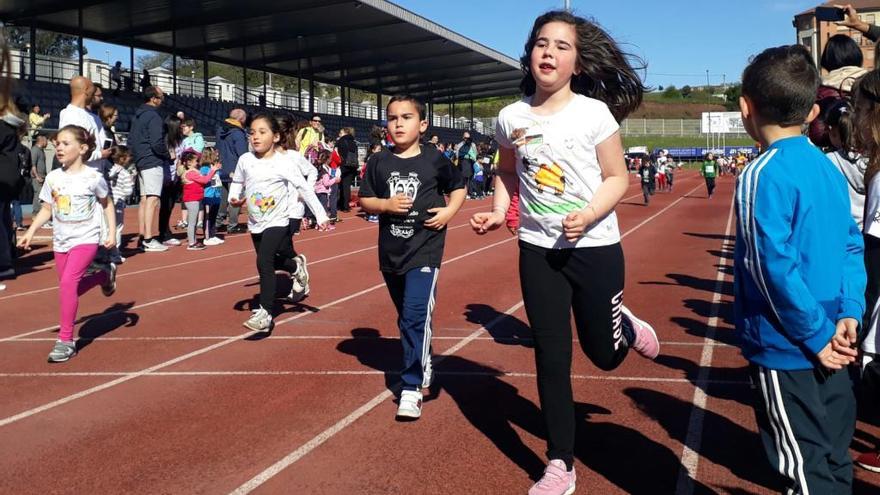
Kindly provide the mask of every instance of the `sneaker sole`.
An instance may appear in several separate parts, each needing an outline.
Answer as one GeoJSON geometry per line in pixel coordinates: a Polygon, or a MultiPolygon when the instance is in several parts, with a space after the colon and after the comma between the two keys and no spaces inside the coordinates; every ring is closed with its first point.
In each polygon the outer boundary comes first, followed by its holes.
{"type": "Polygon", "coordinates": [[[243,323],[244,327],[254,331],[263,333],[267,333],[271,331],[272,326],[271,322],[268,327],[264,328],[250,326],[248,322],[247,321],[243,323]]]}
{"type": "Polygon", "coordinates": [[[113,295],[116,291],[117,287],[116,286],[116,282],[117,268],[115,263],[111,263],[111,273],[109,276],[112,281],[112,285],[109,289],[105,289],[102,285],[102,292],[105,297],[109,297],[113,295]]]}
{"type": "Polygon", "coordinates": [[[630,310],[624,306],[621,306],[622,313],[632,320],[643,326],[649,330],[657,346],[657,353],[652,356],[646,356],[640,353],[642,355],[648,359],[654,360],[659,354],[660,347],[660,343],[656,333],[652,326],[646,322],[634,316],[630,310]]]}
{"type": "Polygon", "coordinates": [[[407,420],[415,420],[420,418],[422,412],[415,413],[408,411],[402,411],[398,410],[396,414],[396,418],[401,418],[407,420]]]}
{"type": "Polygon", "coordinates": [[[47,358],[47,362],[50,363],[61,363],[69,361],[72,357],[76,356],[76,353],[73,354],[62,359],[59,359],[47,358]]]}
{"type": "Polygon", "coordinates": [[[856,461],[855,464],[862,468],[872,472],[879,473],[880,473],[880,467],[864,464],[860,462],[856,461]]]}

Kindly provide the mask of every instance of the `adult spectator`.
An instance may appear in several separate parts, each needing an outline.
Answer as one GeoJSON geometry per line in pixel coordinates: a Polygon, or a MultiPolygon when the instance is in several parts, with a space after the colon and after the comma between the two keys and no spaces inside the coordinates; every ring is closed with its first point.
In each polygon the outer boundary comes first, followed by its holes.
{"type": "Polygon", "coordinates": [[[215,134],[217,138],[216,149],[220,155],[221,165],[220,177],[223,187],[223,192],[221,198],[220,215],[228,215],[228,233],[238,233],[245,232],[245,228],[238,225],[240,207],[228,205],[228,194],[233,174],[237,165],[239,157],[248,151],[248,141],[244,126],[247,119],[247,114],[243,109],[235,108],[230,111],[229,118],[225,119],[217,128],[215,134]]]}
{"type": "Polygon", "coordinates": [[[143,92],[144,104],[138,108],[132,121],[128,142],[138,173],[138,179],[141,196],[138,214],[139,220],[139,232],[143,249],[148,252],[157,252],[166,251],[167,247],[154,238],[153,227],[164,180],[164,170],[171,159],[165,140],[163,121],[158,111],[164,98],[161,88],[150,86],[143,92]]]}
{"type": "Polygon", "coordinates": [[[432,135],[428,143],[435,147],[439,149],[440,144],[439,137],[438,135],[432,135]]]}
{"type": "Polygon", "coordinates": [[[184,150],[190,149],[199,153],[200,154],[204,151],[205,145],[203,134],[196,131],[196,121],[191,117],[183,117],[181,121],[180,129],[184,137],[182,145],[184,150]]]}
{"type": "Polygon", "coordinates": [[[11,210],[12,201],[18,198],[23,182],[19,167],[17,152],[19,142],[18,127],[24,124],[24,120],[17,116],[14,104],[10,101],[5,102],[0,101],[0,105],[4,108],[0,122],[0,280],[14,278],[15,272],[13,262],[16,255],[15,240],[11,210]]]}
{"type": "Polygon", "coordinates": [[[111,88],[112,90],[113,83],[116,83],[116,87],[114,90],[114,94],[117,96],[122,87],[122,61],[116,61],[114,66],[110,70],[110,74],[111,88]]]}
{"type": "Polygon", "coordinates": [[[105,140],[104,147],[114,146],[118,145],[114,126],[118,119],[118,110],[115,106],[107,104],[102,104],[99,110],[99,114],[102,124],[105,136],[105,140]]]}
{"type": "Polygon", "coordinates": [[[149,71],[144,67],[142,76],[139,85],[142,92],[146,92],[147,88],[152,87],[151,77],[149,71]]]}
{"type": "MultiPolygon", "coordinates": [[[[93,136],[98,145],[89,158],[89,161],[98,160],[109,157],[110,151],[103,149],[101,144],[105,138],[102,124],[99,117],[90,111],[98,89],[92,81],[82,76],[75,76],[70,82],[71,102],[59,113],[59,129],[69,125],[74,125],[82,127],[93,136]]],[[[98,100],[102,100],[99,95],[98,100]]]]}
{"type": "Polygon", "coordinates": [[[310,125],[299,131],[296,136],[295,141],[298,151],[305,156],[308,149],[312,144],[324,142],[322,122],[320,116],[314,115],[310,121],[310,125]]]}
{"type": "Polygon", "coordinates": [[[41,108],[38,104],[33,106],[29,115],[28,120],[31,135],[32,139],[38,131],[43,128],[46,121],[51,117],[50,113],[41,114],[41,108]]]}
{"type": "Polygon", "coordinates": [[[350,212],[351,190],[354,178],[357,174],[359,166],[358,155],[358,148],[355,139],[355,130],[351,127],[345,127],[340,130],[340,135],[336,144],[336,148],[341,160],[341,177],[340,190],[337,207],[339,211],[346,212],[350,212]]]}
{"type": "Polygon", "coordinates": [[[848,98],[854,83],[867,72],[862,66],[863,62],[863,55],[858,43],[848,36],[841,34],[830,37],[821,56],[820,65],[828,73],[823,75],[821,84],[817,92],[816,104],[820,107],[820,115],[810,123],[809,137],[816,146],[823,147],[830,147],[831,143],[828,133],[828,129],[825,121],[829,109],[842,99],[848,98]]]}
{"type": "Polygon", "coordinates": [[[176,169],[184,150],[183,145],[184,136],[181,130],[182,120],[175,115],[168,115],[163,122],[166,146],[168,150],[169,159],[163,168],[163,186],[160,198],[159,219],[159,241],[166,246],[180,246],[180,241],[173,237],[170,226],[170,220],[175,204],[181,193],[181,184],[176,169]]]}
{"type": "Polygon", "coordinates": [[[30,150],[22,143],[22,139],[27,135],[28,129],[27,124],[23,122],[17,129],[18,140],[16,152],[17,156],[19,172],[22,178],[22,183],[20,184],[18,196],[13,201],[13,213],[15,226],[17,231],[22,231],[26,229],[23,223],[23,215],[21,203],[29,199],[24,192],[31,186],[30,173],[32,166],[30,150]]]}
{"type": "Polygon", "coordinates": [[[32,146],[30,152],[32,165],[30,174],[33,192],[32,211],[32,216],[38,212],[41,206],[39,195],[48,172],[46,161],[45,149],[49,143],[46,135],[42,133],[38,133],[32,146]]]}
{"type": "Polygon", "coordinates": [[[463,179],[466,181],[468,194],[468,198],[473,199],[472,191],[473,187],[472,183],[473,179],[473,165],[477,157],[477,149],[473,142],[469,131],[464,131],[462,140],[455,148],[455,155],[458,159],[458,165],[463,179]]]}

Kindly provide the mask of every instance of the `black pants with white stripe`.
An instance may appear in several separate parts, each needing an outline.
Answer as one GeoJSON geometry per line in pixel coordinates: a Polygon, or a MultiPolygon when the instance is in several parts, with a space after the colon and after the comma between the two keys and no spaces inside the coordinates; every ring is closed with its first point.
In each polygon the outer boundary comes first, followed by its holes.
{"type": "Polygon", "coordinates": [[[818,369],[793,371],[771,370],[752,364],[749,369],[757,391],[755,411],[762,442],[771,464],[785,479],[787,493],[810,495],[850,494],[852,490],[852,461],[848,452],[855,428],[856,406],[850,375],[844,370],[831,373],[818,369]]]}
{"type": "Polygon", "coordinates": [[[398,322],[403,350],[403,366],[401,372],[401,379],[403,383],[403,390],[417,390],[428,385],[426,377],[431,371],[431,354],[432,316],[436,295],[436,288],[439,275],[439,268],[431,267],[412,268],[404,274],[383,273],[388,290],[398,314],[398,322]]]}
{"type": "Polygon", "coordinates": [[[257,256],[256,262],[260,280],[260,306],[272,314],[274,305],[276,284],[275,270],[284,270],[292,274],[297,268],[297,263],[293,258],[294,254],[289,227],[270,227],[259,233],[252,233],[251,237],[257,256]]]}
{"type": "Polygon", "coordinates": [[[561,459],[572,469],[575,432],[575,412],[571,380],[572,342],[571,317],[573,312],[580,347],[593,364],[608,372],[620,365],[626,356],[629,348],[623,332],[621,311],[625,276],[624,256],[620,243],[608,246],[567,249],[546,249],[520,241],[520,278],[525,310],[534,336],[537,380],[541,408],[547,434],[548,460],[561,459]]]}

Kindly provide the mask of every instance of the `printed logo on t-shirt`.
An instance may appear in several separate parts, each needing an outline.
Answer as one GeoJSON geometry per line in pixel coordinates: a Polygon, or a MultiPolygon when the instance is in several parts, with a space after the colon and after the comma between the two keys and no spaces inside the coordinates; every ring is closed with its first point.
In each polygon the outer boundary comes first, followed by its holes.
{"type": "Polygon", "coordinates": [[[391,174],[387,181],[389,186],[389,190],[392,197],[400,194],[404,194],[414,201],[415,201],[421,182],[418,177],[418,174],[414,172],[410,172],[405,176],[401,176],[400,172],[391,172],[391,174]]]}
{"type": "Polygon", "coordinates": [[[91,195],[79,195],[71,194],[66,184],[62,184],[56,187],[54,185],[51,190],[53,204],[53,208],[56,219],[62,222],[79,222],[92,219],[94,213],[95,197],[91,195]]]}
{"type": "MultiPolygon", "coordinates": [[[[387,183],[388,183],[390,196],[394,196],[402,194],[407,196],[415,202],[421,182],[416,172],[410,172],[403,176],[400,172],[395,171],[390,173],[387,183]]],[[[415,232],[415,221],[420,212],[413,210],[408,213],[403,221],[389,224],[389,232],[395,237],[407,239],[413,236],[415,232]]]]}
{"type": "Polygon", "coordinates": [[[264,196],[260,193],[255,193],[251,195],[249,202],[252,206],[251,210],[260,215],[264,215],[276,207],[276,201],[274,196],[264,196]]]}

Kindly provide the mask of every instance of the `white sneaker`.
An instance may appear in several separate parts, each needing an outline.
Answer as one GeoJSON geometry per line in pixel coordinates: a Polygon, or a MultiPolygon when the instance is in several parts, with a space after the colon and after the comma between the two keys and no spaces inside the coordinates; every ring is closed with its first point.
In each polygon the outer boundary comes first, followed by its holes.
{"type": "Polygon", "coordinates": [[[206,239],[203,242],[204,245],[209,246],[215,246],[220,244],[223,242],[217,242],[221,240],[215,237],[211,237],[206,239]]]}
{"type": "Polygon", "coordinates": [[[421,391],[407,390],[403,390],[400,397],[398,409],[396,415],[399,418],[417,419],[420,417],[423,397],[421,391]]]}
{"type": "Polygon", "coordinates": [[[271,314],[266,310],[261,307],[252,311],[252,315],[248,320],[243,323],[244,326],[252,330],[260,332],[268,332],[271,330],[272,320],[271,314]]]}
{"type": "Polygon", "coordinates": [[[168,250],[168,247],[164,245],[155,239],[151,240],[143,243],[143,248],[145,252],[163,252],[168,250]]]}
{"type": "Polygon", "coordinates": [[[430,388],[433,382],[434,377],[430,354],[428,357],[428,362],[427,362],[423,372],[423,377],[422,388],[430,388]]]}
{"type": "Polygon", "coordinates": [[[294,274],[295,279],[301,287],[301,291],[305,297],[310,293],[309,281],[309,273],[307,267],[307,257],[303,254],[299,254],[295,256],[298,265],[296,271],[294,274]]]}
{"type": "Polygon", "coordinates": [[[180,246],[181,242],[177,239],[172,237],[162,242],[165,246],[180,246]]]}

